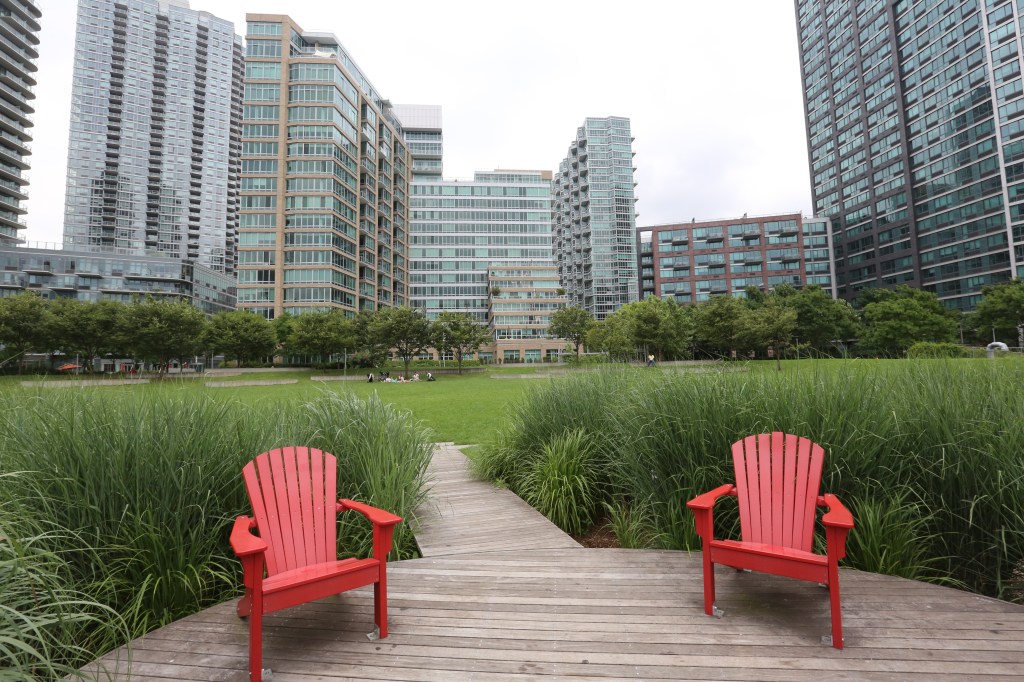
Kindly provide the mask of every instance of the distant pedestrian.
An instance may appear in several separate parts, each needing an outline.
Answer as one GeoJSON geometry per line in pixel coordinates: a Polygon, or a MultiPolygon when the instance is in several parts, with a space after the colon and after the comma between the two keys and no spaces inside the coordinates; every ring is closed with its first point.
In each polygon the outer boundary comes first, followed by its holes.
{"type": "Polygon", "coordinates": [[[655,364],[655,358],[654,354],[649,354],[647,360],[647,366],[652,368],[655,364]]]}

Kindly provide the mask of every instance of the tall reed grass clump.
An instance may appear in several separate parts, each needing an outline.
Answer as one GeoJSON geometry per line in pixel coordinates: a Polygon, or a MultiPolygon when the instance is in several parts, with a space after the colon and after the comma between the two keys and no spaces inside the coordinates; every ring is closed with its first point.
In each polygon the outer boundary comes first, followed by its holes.
{"type": "MultiPolygon", "coordinates": [[[[35,518],[16,499],[0,503],[0,662],[0,679],[14,681],[62,678],[75,675],[78,662],[93,651],[109,648],[126,637],[123,623],[118,614],[77,589],[67,557],[72,551],[85,551],[77,537],[35,518]]],[[[0,476],[0,485],[9,484],[11,476],[0,476]]]]}
{"type": "MultiPolygon", "coordinates": [[[[580,428],[601,446],[593,477],[601,482],[599,504],[609,505],[621,516],[631,505],[643,510],[650,536],[666,548],[699,549],[686,500],[732,479],[730,444],[749,434],[782,431],[805,436],[823,445],[827,451],[822,489],[838,494],[851,510],[858,525],[849,540],[847,565],[872,571],[950,583],[993,596],[1006,596],[1016,589],[1012,576],[1024,563],[1024,364],[965,360],[916,360],[887,362],[809,362],[785,372],[713,373],[669,373],[642,371],[584,376],[538,389],[515,408],[514,417],[480,456],[479,471],[506,481],[527,500],[532,496],[518,470],[542,453],[555,436],[580,428]]],[[[715,514],[722,533],[736,532],[735,502],[723,501],[715,514]]]]}
{"type": "MultiPolygon", "coordinates": [[[[111,394],[81,390],[0,396],[0,473],[13,472],[0,487],[0,506],[19,501],[21,516],[36,519],[68,542],[59,549],[69,585],[119,615],[128,639],[226,599],[240,591],[241,567],[229,548],[228,535],[235,516],[250,513],[240,468],[260,452],[286,445],[309,445],[332,453],[339,459],[338,495],[379,505],[409,520],[424,493],[423,478],[433,445],[424,427],[375,398],[365,401],[325,392],[307,401],[242,404],[179,388],[162,387],[153,391],[111,394]]],[[[346,520],[339,529],[339,549],[347,555],[366,555],[371,550],[360,521],[346,520]]],[[[413,556],[416,547],[407,523],[399,525],[392,557],[413,556]]],[[[102,653],[102,647],[85,646],[74,659],[80,664],[102,653]]]]}
{"type": "Polygon", "coordinates": [[[614,370],[582,375],[571,375],[542,387],[533,387],[524,398],[510,406],[506,426],[498,432],[494,443],[471,462],[475,471],[485,478],[496,480],[549,514],[549,518],[567,532],[583,532],[578,526],[595,518],[608,494],[609,479],[606,465],[605,438],[609,425],[603,412],[617,401],[614,392],[629,375],[614,370]]]}

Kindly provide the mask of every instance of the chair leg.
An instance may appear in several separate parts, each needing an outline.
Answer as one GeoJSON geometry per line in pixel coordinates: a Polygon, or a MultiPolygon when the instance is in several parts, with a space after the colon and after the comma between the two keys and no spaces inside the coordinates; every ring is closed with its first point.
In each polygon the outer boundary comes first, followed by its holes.
{"type": "Polygon", "coordinates": [[[703,558],[704,590],[704,610],[707,615],[715,615],[714,605],[715,601],[715,587],[714,564],[711,560],[710,555],[707,551],[703,551],[703,558]]]}
{"type": "Polygon", "coordinates": [[[843,649],[842,613],[841,611],[840,588],[838,570],[838,566],[830,566],[829,573],[829,589],[831,618],[832,644],[834,648],[843,649]]]}
{"type": "Polygon", "coordinates": [[[250,682],[262,682],[262,613],[255,609],[250,615],[249,630],[249,648],[250,652],[249,663],[249,676],[250,682]]]}
{"type": "Polygon", "coordinates": [[[374,583],[374,608],[375,622],[381,639],[388,637],[386,576],[382,570],[379,582],[374,583]]]}

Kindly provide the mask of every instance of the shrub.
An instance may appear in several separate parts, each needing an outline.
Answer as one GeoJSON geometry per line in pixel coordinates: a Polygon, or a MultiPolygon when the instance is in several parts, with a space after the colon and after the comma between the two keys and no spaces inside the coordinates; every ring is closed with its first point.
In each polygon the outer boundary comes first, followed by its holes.
{"type": "Polygon", "coordinates": [[[963,358],[972,356],[970,350],[964,347],[954,343],[919,342],[912,345],[907,352],[908,358],[914,359],[929,358],[963,358]]]}

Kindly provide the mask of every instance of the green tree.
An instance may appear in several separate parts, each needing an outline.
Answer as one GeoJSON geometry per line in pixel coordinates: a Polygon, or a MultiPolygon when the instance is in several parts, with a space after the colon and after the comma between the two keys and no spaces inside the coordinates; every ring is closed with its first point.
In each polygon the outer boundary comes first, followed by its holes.
{"type": "Polygon", "coordinates": [[[664,299],[652,296],[640,301],[626,305],[620,311],[625,311],[633,317],[634,323],[632,327],[635,345],[654,352],[658,359],[673,359],[686,356],[693,337],[693,324],[683,308],[672,299],[664,299]]]}
{"type": "Polygon", "coordinates": [[[491,341],[492,337],[488,328],[476,322],[469,313],[457,313],[445,311],[440,313],[432,326],[433,336],[432,346],[440,353],[452,352],[457,362],[459,375],[462,373],[463,360],[468,355],[472,355],[483,345],[491,341]]]}
{"type": "Polygon", "coordinates": [[[127,341],[123,319],[126,309],[125,304],[110,300],[103,300],[94,303],[73,298],[61,298],[50,302],[49,331],[51,348],[62,350],[66,356],[79,355],[88,372],[93,370],[92,358],[108,354],[117,355],[127,355],[127,341]]]}
{"type": "Polygon", "coordinates": [[[129,345],[137,358],[157,363],[161,378],[166,371],[170,360],[190,357],[200,349],[207,322],[204,312],[184,301],[159,301],[149,297],[127,306],[123,320],[130,339],[129,345]]]}
{"type": "Polygon", "coordinates": [[[781,357],[787,347],[791,344],[797,321],[797,312],[788,306],[783,298],[772,295],[766,298],[763,305],[748,312],[744,318],[744,325],[740,335],[742,346],[752,349],[773,349],[777,365],[777,370],[781,371],[781,357]]]}
{"type": "Polygon", "coordinates": [[[830,352],[834,341],[844,341],[857,337],[859,333],[859,322],[856,312],[848,302],[834,299],[818,285],[811,285],[784,299],[786,306],[796,311],[796,324],[793,336],[820,352],[830,352]]]}
{"type": "Polygon", "coordinates": [[[364,365],[371,367],[381,367],[387,359],[391,346],[385,344],[371,333],[371,324],[376,314],[375,311],[364,310],[357,313],[354,321],[356,333],[356,347],[362,350],[365,355],[364,365]]]}
{"type": "Polygon", "coordinates": [[[626,362],[632,358],[636,348],[633,331],[633,319],[628,315],[619,315],[620,309],[603,320],[592,325],[588,332],[585,340],[587,347],[594,351],[606,353],[611,360],[626,362]]]}
{"type": "Polygon", "coordinates": [[[270,322],[263,317],[246,310],[218,313],[212,317],[205,331],[205,347],[215,353],[222,353],[237,360],[237,366],[242,367],[247,361],[272,355],[277,345],[276,336],[270,322]]]}
{"type": "Polygon", "coordinates": [[[4,346],[0,358],[0,366],[9,362],[19,362],[22,355],[30,351],[45,352],[53,352],[48,346],[48,334],[51,327],[48,322],[48,301],[33,292],[24,292],[13,296],[0,298],[0,345],[4,346]]]}
{"type": "Polygon", "coordinates": [[[575,350],[576,357],[579,358],[581,346],[585,340],[588,332],[594,324],[594,320],[591,314],[583,308],[568,306],[554,311],[550,317],[549,334],[555,337],[565,339],[572,343],[575,350]]]}
{"type": "Polygon", "coordinates": [[[413,356],[430,347],[432,342],[431,325],[422,313],[407,306],[382,308],[377,310],[367,328],[368,337],[375,343],[386,348],[394,348],[403,361],[405,377],[409,377],[409,366],[413,356]]]}
{"type": "Polygon", "coordinates": [[[997,339],[1013,346],[1024,346],[1024,280],[1016,278],[1009,282],[982,287],[982,296],[970,321],[971,326],[978,331],[978,337],[987,341],[990,337],[990,330],[994,330],[997,339]]]}
{"type": "Polygon", "coordinates": [[[946,310],[934,294],[902,285],[894,290],[874,290],[866,297],[870,302],[863,307],[861,316],[865,326],[860,341],[863,346],[877,353],[896,355],[902,355],[913,344],[920,341],[951,342],[956,338],[957,323],[950,311],[946,310]]]}
{"type": "Polygon", "coordinates": [[[341,310],[334,309],[326,312],[319,311],[304,313],[293,318],[291,323],[292,331],[288,345],[290,352],[296,354],[315,356],[328,361],[332,355],[343,351],[356,350],[359,344],[355,320],[346,316],[341,310]]]}
{"type": "Polygon", "coordinates": [[[694,339],[699,349],[710,355],[727,356],[733,351],[741,351],[744,346],[743,332],[749,310],[745,302],[731,296],[716,296],[698,305],[693,312],[695,325],[694,339]]]}
{"type": "Polygon", "coordinates": [[[276,350],[284,354],[289,354],[287,347],[294,329],[295,316],[284,311],[282,314],[275,317],[270,323],[275,335],[276,345],[276,350]]]}

